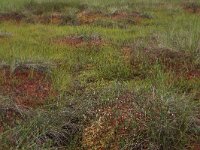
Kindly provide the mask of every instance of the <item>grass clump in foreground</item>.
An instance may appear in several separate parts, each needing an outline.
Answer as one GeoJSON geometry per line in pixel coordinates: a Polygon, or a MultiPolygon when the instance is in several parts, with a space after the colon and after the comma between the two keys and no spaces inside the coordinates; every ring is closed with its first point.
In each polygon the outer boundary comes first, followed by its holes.
{"type": "Polygon", "coordinates": [[[157,91],[152,91],[152,93],[146,93],[142,90],[142,95],[133,93],[123,93],[118,97],[116,101],[102,109],[101,108],[95,113],[101,114],[99,118],[88,127],[84,131],[83,144],[87,149],[94,148],[98,149],[102,147],[106,149],[149,149],[147,148],[156,149],[172,149],[176,148],[183,149],[192,139],[190,139],[191,134],[195,128],[193,122],[193,118],[196,110],[195,105],[191,104],[189,99],[185,97],[179,98],[175,95],[161,95],[157,94],[157,91]],[[144,97],[144,93],[146,94],[144,97]]]}
{"type": "Polygon", "coordinates": [[[199,28],[200,24],[198,2],[191,2],[154,0],[150,2],[148,0],[131,2],[127,0],[121,1],[113,0],[109,1],[75,0],[66,1],[26,0],[9,1],[1,0],[0,5],[0,138],[0,149],[106,149],[114,150],[139,149],[151,149],[176,150],[183,149],[200,149],[200,90],[200,67],[199,55],[200,45],[199,28]],[[16,2],[16,8],[13,7],[16,2]]]}

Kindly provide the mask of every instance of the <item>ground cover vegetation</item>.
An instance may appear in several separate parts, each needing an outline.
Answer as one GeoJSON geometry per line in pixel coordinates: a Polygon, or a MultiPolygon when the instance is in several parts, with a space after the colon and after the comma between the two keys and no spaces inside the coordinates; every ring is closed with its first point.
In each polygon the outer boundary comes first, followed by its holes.
{"type": "Polygon", "coordinates": [[[200,150],[200,12],[200,2],[195,0],[110,0],[0,0],[0,149],[64,149],[75,150],[79,149],[94,150],[136,150],[140,149],[159,150],[178,150],[182,149],[195,150],[200,150]]]}

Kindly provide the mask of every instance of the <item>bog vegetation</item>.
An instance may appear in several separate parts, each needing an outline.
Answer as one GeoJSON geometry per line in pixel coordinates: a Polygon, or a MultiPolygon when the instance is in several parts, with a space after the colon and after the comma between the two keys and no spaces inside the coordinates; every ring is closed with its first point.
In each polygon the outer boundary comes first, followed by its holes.
{"type": "Polygon", "coordinates": [[[4,0],[0,0],[0,149],[64,149],[75,150],[79,149],[94,150],[136,150],[140,149],[159,150],[200,150],[200,140],[200,4],[199,0],[108,0],[4,0]]]}

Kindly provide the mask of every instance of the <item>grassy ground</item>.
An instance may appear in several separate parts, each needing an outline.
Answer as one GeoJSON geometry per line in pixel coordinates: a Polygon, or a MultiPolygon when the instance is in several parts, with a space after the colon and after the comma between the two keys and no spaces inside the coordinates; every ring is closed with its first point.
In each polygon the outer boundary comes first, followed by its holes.
{"type": "Polygon", "coordinates": [[[132,1],[126,0],[104,0],[100,1],[82,0],[57,1],[53,0],[0,0],[0,149],[72,149],[105,150],[109,149],[113,150],[146,149],[161,149],[165,150],[172,149],[187,149],[200,150],[200,32],[200,5],[199,1],[169,0],[136,0],[132,1]]]}

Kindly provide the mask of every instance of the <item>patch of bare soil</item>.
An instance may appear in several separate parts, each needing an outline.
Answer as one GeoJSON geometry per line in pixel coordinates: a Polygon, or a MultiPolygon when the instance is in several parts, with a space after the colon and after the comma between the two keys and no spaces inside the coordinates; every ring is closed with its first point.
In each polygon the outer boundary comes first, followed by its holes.
{"type": "Polygon", "coordinates": [[[9,13],[0,13],[0,21],[14,21],[20,23],[18,22],[22,21],[23,18],[24,20],[25,16],[24,15],[19,13],[13,12],[9,13]]]}
{"type": "Polygon", "coordinates": [[[195,3],[190,3],[188,4],[184,4],[184,6],[183,7],[186,12],[197,14],[200,14],[200,5],[195,3]]]}
{"type": "Polygon", "coordinates": [[[45,103],[45,101],[49,96],[53,95],[53,90],[50,79],[48,79],[47,75],[43,72],[39,70],[33,69],[31,69],[27,67],[20,67],[16,68],[13,72],[10,67],[5,67],[0,69],[0,88],[2,92],[6,95],[10,95],[13,99],[16,104],[23,107],[29,107],[34,108],[41,105],[45,103]]]}
{"type": "Polygon", "coordinates": [[[100,36],[91,36],[87,37],[81,36],[75,36],[71,35],[73,36],[69,36],[57,39],[56,41],[55,39],[55,43],[63,45],[66,45],[78,47],[84,46],[93,47],[97,47],[102,46],[106,43],[105,42],[100,36]]]}
{"type": "Polygon", "coordinates": [[[93,122],[83,130],[83,139],[82,143],[84,148],[89,149],[103,149],[101,150],[110,149],[116,149],[116,150],[120,149],[120,140],[130,135],[130,132],[138,132],[144,129],[144,127],[142,121],[143,115],[135,106],[135,105],[133,101],[134,97],[132,93],[126,93],[120,96],[119,95],[117,102],[114,103],[110,105],[103,107],[101,107],[95,111],[96,116],[97,115],[99,119],[93,122]],[[137,120],[139,124],[137,128],[132,129],[132,121],[133,119],[137,120]]]}

